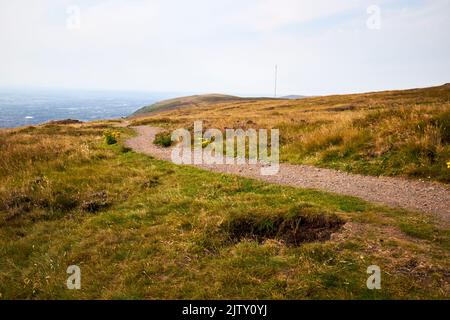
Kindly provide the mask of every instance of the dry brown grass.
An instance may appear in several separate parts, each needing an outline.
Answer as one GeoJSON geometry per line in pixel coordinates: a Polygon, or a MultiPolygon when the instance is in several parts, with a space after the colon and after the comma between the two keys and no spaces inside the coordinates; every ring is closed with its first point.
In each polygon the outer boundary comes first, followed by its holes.
{"type": "Polygon", "coordinates": [[[92,206],[104,203],[104,199],[98,199],[87,190],[84,193],[78,190],[61,187],[64,183],[49,180],[46,175],[49,171],[58,172],[64,172],[68,166],[85,164],[97,159],[106,159],[112,156],[111,151],[99,146],[102,140],[103,124],[78,124],[70,125],[48,124],[37,127],[27,127],[15,129],[4,130],[0,132],[0,176],[2,180],[0,186],[0,210],[5,212],[0,223],[11,221],[33,212],[30,218],[35,219],[41,216],[48,217],[55,212],[70,210],[79,205],[92,206]]]}
{"type": "Polygon", "coordinates": [[[279,128],[281,136],[281,160],[292,163],[303,163],[334,168],[371,175],[398,175],[427,178],[444,182],[450,182],[450,175],[446,165],[450,158],[449,134],[450,122],[450,85],[423,89],[309,98],[298,100],[252,100],[212,103],[202,103],[193,107],[186,107],[174,110],[163,111],[150,115],[132,118],[132,125],[146,124],[165,127],[171,129],[182,127],[189,128],[195,120],[203,120],[204,126],[222,129],[229,128],[279,128]]]}
{"type": "Polygon", "coordinates": [[[89,160],[93,157],[102,157],[106,156],[104,152],[97,147],[96,142],[101,141],[102,126],[90,125],[73,125],[67,126],[49,125],[45,125],[39,128],[29,127],[0,131],[0,152],[2,156],[0,158],[0,177],[7,178],[12,171],[17,175],[38,171],[41,165],[54,168],[63,168],[66,162],[81,162],[89,160]]]}

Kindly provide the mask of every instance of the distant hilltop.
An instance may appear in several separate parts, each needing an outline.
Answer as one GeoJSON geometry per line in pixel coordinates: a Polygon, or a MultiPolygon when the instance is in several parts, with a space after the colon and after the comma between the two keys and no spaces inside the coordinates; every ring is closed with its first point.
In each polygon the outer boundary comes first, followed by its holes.
{"type": "Polygon", "coordinates": [[[288,95],[280,97],[280,99],[301,99],[308,98],[308,96],[300,95],[288,95]]]}
{"type": "Polygon", "coordinates": [[[207,94],[203,95],[197,95],[182,97],[160,101],[148,106],[146,106],[136,111],[133,115],[137,115],[154,112],[171,110],[180,108],[185,107],[189,107],[198,105],[203,104],[208,104],[224,102],[235,101],[241,100],[242,98],[234,96],[229,95],[215,94],[207,94]]]}
{"type": "Polygon", "coordinates": [[[160,101],[148,106],[141,108],[132,114],[131,116],[140,116],[144,114],[153,113],[163,111],[167,111],[181,108],[201,106],[236,101],[236,102],[243,101],[250,101],[284,99],[301,99],[306,98],[306,96],[296,95],[290,95],[277,98],[257,97],[241,97],[229,95],[219,94],[206,94],[202,95],[195,95],[182,97],[160,101]]]}

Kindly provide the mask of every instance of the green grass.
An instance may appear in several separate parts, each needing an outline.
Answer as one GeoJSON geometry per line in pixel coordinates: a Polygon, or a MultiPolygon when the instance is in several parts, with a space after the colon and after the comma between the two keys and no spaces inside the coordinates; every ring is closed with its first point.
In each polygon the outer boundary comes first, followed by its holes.
{"type": "MultiPolygon", "coordinates": [[[[1,181],[0,242],[0,297],[12,299],[86,299],[90,298],[139,299],[214,299],[218,298],[279,299],[315,299],[448,298],[449,232],[428,216],[371,205],[358,199],[315,191],[278,186],[228,175],[213,173],[190,167],[178,166],[128,151],[120,145],[106,146],[102,140],[102,128],[79,127],[33,128],[35,142],[42,143],[50,136],[68,140],[67,152],[63,156],[49,148],[44,156],[29,162],[30,152],[16,150],[17,169],[1,181]],[[259,231],[272,230],[286,220],[282,230],[288,231],[298,215],[312,217],[336,217],[348,223],[331,240],[291,244],[275,232],[264,233],[264,237],[252,237],[248,230],[238,237],[233,237],[243,222],[251,221],[259,231]],[[66,289],[66,268],[73,263],[81,267],[83,289],[76,291],[66,289]],[[366,288],[367,266],[380,265],[382,272],[382,291],[371,291],[366,288]],[[78,146],[84,142],[90,146],[89,152],[78,146]],[[92,211],[86,203],[100,204],[92,211]],[[86,140],[77,140],[82,135],[86,140]]],[[[3,136],[4,142],[15,141],[21,133],[8,133],[3,136]]],[[[19,146],[30,151],[33,143],[19,146]]],[[[123,128],[123,135],[130,134],[123,128]]]]}

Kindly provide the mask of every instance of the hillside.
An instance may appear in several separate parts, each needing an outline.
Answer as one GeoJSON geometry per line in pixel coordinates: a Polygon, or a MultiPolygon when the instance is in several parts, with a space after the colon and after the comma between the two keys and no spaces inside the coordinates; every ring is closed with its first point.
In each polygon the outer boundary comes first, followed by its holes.
{"type": "Polygon", "coordinates": [[[195,120],[205,120],[204,126],[222,129],[229,128],[280,128],[281,158],[283,162],[298,164],[307,164],[369,175],[404,176],[450,182],[450,172],[447,168],[447,163],[450,159],[450,85],[446,84],[441,86],[417,89],[315,97],[296,100],[282,99],[241,99],[186,106],[182,108],[167,110],[162,109],[150,115],[139,115],[132,120],[134,125],[150,124],[171,129],[182,127],[189,128],[195,120]]]}
{"type": "Polygon", "coordinates": [[[117,123],[109,121],[74,124],[50,124],[0,131],[0,299],[382,299],[448,298],[449,230],[431,215],[374,205],[356,198],[312,190],[275,185],[228,174],[210,172],[187,166],[180,166],[130,151],[122,144],[133,135],[130,129],[114,127],[117,123]],[[375,264],[382,269],[382,290],[367,290],[367,267],[375,264]],[[67,269],[71,264],[81,267],[81,290],[66,289],[67,269]],[[102,137],[106,130],[120,131],[121,135],[117,144],[108,145],[102,137]]]}
{"type": "Polygon", "coordinates": [[[182,97],[160,101],[151,105],[142,108],[133,113],[130,117],[141,117],[161,112],[181,109],[192,108],[206,107],[206,108],[223,104],[244,102],[267,101],[289,99],[295,99],[293,98],[275,98],[253,97],[241,97],[219,94],[207,94],[203,95],[197,95],[182,97]]]}
{"type": "Polygon", "coordinates": [[[217,103],[234,101],[238,101],[244,99],[235,96],[216,94],[207,94],[205,95],[196,95],[176,98],[172,99],[164,100],[142,108],[136,111],[133,115],[139,115],[163,111],[167,111],[182,108],[201,106],[217,103]]]}

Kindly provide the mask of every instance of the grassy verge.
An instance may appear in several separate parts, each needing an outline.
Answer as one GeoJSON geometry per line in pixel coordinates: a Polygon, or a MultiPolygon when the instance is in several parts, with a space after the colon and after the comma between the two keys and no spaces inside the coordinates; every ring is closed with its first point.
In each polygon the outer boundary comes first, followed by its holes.
{"type": "MultiPolygon", "coordinates": [[[[178,166],[129,151],[118,145],[107,146],[101,137],[109,123],[79,125],[47,126],[2,132],[0,147],[2,156],[0,171],[0,298],[66,298],[71,299],[104,298],[132,299],[191,298],[325,299],[332,298],[368,299],[389,298],[447,298],[449,290],[449,230],[441,227],[429,216],[375,206],[354,198],[314,191],[271,185],[247,179],[178,166]],[[367,269],[371,265],[379,265],[382,271],[382,289],[373,291],[366,289],[367,269]],[[66,270],[72,263],[81,267],[81,290],[68,290],[65,285],[67,277],[66,270]]],[[[129,132],[122,128],[122,140],[129,132]]]]}

